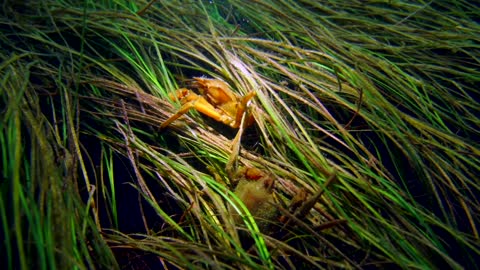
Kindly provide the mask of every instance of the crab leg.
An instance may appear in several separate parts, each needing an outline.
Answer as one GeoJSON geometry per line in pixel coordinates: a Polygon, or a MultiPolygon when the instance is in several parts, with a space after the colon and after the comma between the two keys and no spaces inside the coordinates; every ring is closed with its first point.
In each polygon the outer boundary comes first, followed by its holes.
{"type": "Polygon", "coordinates": [[[173,115],[163,123],[161,124],[160,129],[162,129],[166,127],[181,116],[186,113],[191,109],[194,108],[201,113],[214,119],[214,120],[222,122],[228,125],[233,122],[233,119],[227,115],[223,114],[219,111],[204,98],[200,96],[195,95],[193,100],[189,101],[182,105],[178,112],[173,115]]]}
{"type": "Polygon", "coordinates": [[[244,129],[244,123],[246,116],[246,114],[242,114],[241,119],[239,123],[239,128],[235,137],[232,142],[232,152],[229,157],[228,161],[226,165],[226,171],[228,176],[232,179],[233,172],[236,171],[237,164],[238,158],[237,158],[240,152],[240,149],[241,137],[243,133],[244,129]]]}
{"type": "MultiPolygon", "coordinates": [[[[240,123],[244,114],[246,108],[248,103],[256,94],[254,91],[250,91],[252,92],[247,93],[242,99],[239,107],[236,114],[236,120],[235,118],[236,125],[240,125],[240,123]]],[[[248,119],[246,121],[248,122],[252,120],[248,119]]]]}

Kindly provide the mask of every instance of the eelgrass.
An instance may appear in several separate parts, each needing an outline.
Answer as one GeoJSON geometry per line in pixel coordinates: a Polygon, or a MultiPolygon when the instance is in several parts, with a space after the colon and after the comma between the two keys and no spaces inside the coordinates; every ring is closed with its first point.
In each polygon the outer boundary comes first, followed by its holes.
{"type": "MultiPolygon", "coordinates": [[[[112,266],[116,263],[102,238],[85,204],[81,203],[80,195],[75,189],[78,177],[74,174],[74,155],[69,145],[71,139],[67,123],[74,120],[73,115],[51,99],[44,100],[50,113],[44,114],[38,90],[33,82],[38,65],[44,65],[38,61],[32,61],[34,54],[6,55],[2,53],[3,62],[0,67],[1,81],[2,112],[0,140],[2,151],[2,179],[0,203],[0,214],[2,222],[2,264],[4,269],[53,269],[57,268],[86,269],[104,265],[112,266]],[[101,258],[92,259],[90,251],[103,254],[101,258]]],[[[66,93],[66,88],[58,88],[63,94],[58,93],[62,98],[71,93],[66,93]]]]}
{"type": "Polygon", "coordinates": [[[11,167],[4,179],[12,180],[2,187],[1,215],[7,238],[6,253],[19,253],[18,261],[23,268],[49,257],[45,268],[75,264],[55,256],[58,251],[51,249],[28,261],[21,237],[34,237],[40,251],[42,231],[11,233],[10,229],[28,208],[33,210],[25,220],[37,230],[44,228],[32,216],[71,226],[68,232],[56,231],[48,236],[49,245],[75,258],[78,268],[115,264],[100,240],[92,256],[85,253],[93,243],[86,242],[85,227],[95,236],[98,229],[119,259],[121,254],[147,253],[157,259],[154,267],[207,268],[352,268],[398,266],[405,268],[472,267],[479,254],[477,180],[479,172],[478,115],[478,25],[472,21],[480,12],[466,2],[445,3],[382,3],[279,1],[222,1],[222,5],[211,2],[136,2],[137,6],[86,1],[33,4],[28,7],[36,16],[7,9],[2,24],[15,30],[0,37],[6,42],[2,67],[2,100],[14,112],[22,100],[43,100],[49,105],[45,116],[33,117],[45,108],[35,104],[16,118],[4,113],[2,142],[3,168],[11,167]],[[179,107],[166,96],[194,76],[204,76],[226,80],[241,95],[253,89],[258,93],[251,109],[256,121],[255,127],[246,130],[235,166],[256,166],[274,175],[279,209],[286,208],[290,200],[303,189],[311,195],[323,192],[314,209],[303,216],[291,218],[286,226],[274,220],[272,232],[260,231],[251,216],[246,213],[243,224],[234,224],[230,210],[244,207],[232,193],[234,179],[229,179],[226,165],[235,154],[229,133],[193,111],[160,133],[157,127],[179,107]],[[127,215],[134,215],[121,208],[119,199],[139,204],[141,226],[132,236],[120,231],[127,215]],[[18,205],[29,182],[19,179],[20,170],[31,171],[33,188],[50,199],[28,192],[37,208],[18,205]],[[119,198],[122,176],[114,168],[128,165],[129,181],[139,198],[119,198]],[[73,162],[61,166],[52,161],[50,145],[67,150],[73,162]],[[23,143],[14,133],[30,130],[32,154],[17,152],[23,143]],[[79,135],[102,141],[101,150],[82,148],[79,135]],[[12,74],[23,74],[21,91],[10,94],[12,74]],[[45,183],[33,181],[50,171],[47,185],[58,193],[43,189],[45,183]],[[78,179],[66,188],[66,199],[58,194],[67,179],[78,179]],[[58,94],[41,96],[52,81],[58,94]],[[83,194],[87,209],[72,211],[83,194]],[[91,164],[102,169],[90,173],[86,153],[93,155],[91,164]],[[4,193],[15,189],[11,209],[4,193]],[[39,150],[47,157],[36,164],[39,150]],[[49,216],[44,200],[55,211],[49,216]],[[35,65],[36,74],[27,73],[35,65]]]}

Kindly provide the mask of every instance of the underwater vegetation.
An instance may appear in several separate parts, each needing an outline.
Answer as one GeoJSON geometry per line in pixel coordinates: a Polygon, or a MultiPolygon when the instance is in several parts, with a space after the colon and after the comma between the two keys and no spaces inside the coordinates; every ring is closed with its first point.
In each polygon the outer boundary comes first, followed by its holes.
{"type": "Polygon", "coordinates": [[[479,226],[480,116],[480,45],[479,7],[467,1],[236,1],[154,1],[5,1],[0,7],[0,139],[1,159],[0,208],[1,269],[375,269],[475,269],[480,252],[479,226]]]}

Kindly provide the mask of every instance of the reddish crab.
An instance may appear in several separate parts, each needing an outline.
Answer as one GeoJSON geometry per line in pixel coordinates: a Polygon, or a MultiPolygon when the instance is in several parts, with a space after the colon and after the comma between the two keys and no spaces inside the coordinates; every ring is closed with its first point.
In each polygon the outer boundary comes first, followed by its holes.
{"type": "MultiPolygon", "coordinates": [[[[234,191],[235,195],[242,201],[251,214],[256,220],[261,230],[264,230],[278,215],[278,211],[274,204],[275,203],[273,194],[274,180],[271,176],[256,168],[240,168],[235,177],[238,183],[234,191]]],[[[242,220],[240,215],[234,215],[234,219],[237,224],[242,220]]]]}
{"type": "MultiPolygon", "coordinates": [[[[240,168],[234,177],[238,182],[234,192],[236,196],[240,199],[255,219],[261,231],[268,232],[269,226],[274,222],[279,221],[285,225],[292,219],[301,221],[315,205],[323,193],[323,189],[319,191],[312,196],[308,196],[307,190],[303,189],[298,191],[291,200],[287,208],[282,210],[283,216],[278,209],[282,208],[274,198],[273,190],[275,179],[272,174],[263,172],[262,170],[255,168],[240,168]]],[[[322,225],[322,228],[330,227],[343,222],[343,220],[336,220],[322,225]]],[[[234,220],[238,225],[242,222],[241,216],[234,214],[234,220]]],[[[334,173],[327,181],[327,185],[335,179],[335,174],[334,173]]]]}

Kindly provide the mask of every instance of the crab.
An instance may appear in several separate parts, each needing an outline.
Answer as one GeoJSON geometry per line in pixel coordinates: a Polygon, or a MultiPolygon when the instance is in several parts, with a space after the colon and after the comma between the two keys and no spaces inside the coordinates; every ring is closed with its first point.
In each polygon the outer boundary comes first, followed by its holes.
{"type": "MultiPolygon", "coordinates": [[[[291,221],[303,223],[304,218],[310,211],[318,201],[324,192],[323,188],[310,197],[306,189],[301,189],[295,194],[286,208],[284,208],[277,203],[274,197],[274,190],[275,179],[272,174],[263,171],[254,167],[240,167],[234,177],[238,183],[233,193],[241,200],[254,218],[260,230],[265,233],[271,232],[270,225],[276,222],[283,223],[283,227],[287,226],[291,221]]],[[[332,221],[320,225],[319,228],[325,229],[345,222],[345,220],[330,220],[332,221]]],[[[242,224],[242,217],[237,214],[233,214],[235,224],[242,224]]],[[[326,183],[327,186],[337,178],[334,172],[328,179],[326,183]]]]}
{"type": "Polygon", "coordinates": [[[247,110],[248,103],[256,94],[252,91],[243,96],[240,96],[231,90],[226,82],[216,79],[211,79],[195,77],[193,85],[201,94],[197,94],[186,88],[182,88],[169,95],[170,99],[179,101],[182,105],[180,109],[163,123],[159,126],[162,130],[191,109],[195,109],[201,113],[215,120],[223,123],[235,129],[240,127],[245,113],[244,127],[251,125],[254,121],[253,117],[247,110]]]}
{"type": "MultiPolygon", "coordinates": [[[[259,169],[253,167],[249,168],[241,167],[235,175],[235,181],[238,182],[234,190],[234,194],[240,199],[249,211],[256,221],[261,231],[265,231],[270,223],[278,216],[278,211],[275,206],[275,202],[273,194],[274,180],[269,174],[265,173],[259,169]]],[[[233,214],[235,224],[242,224],[242,217],[237,214],[233,214]]]]}

